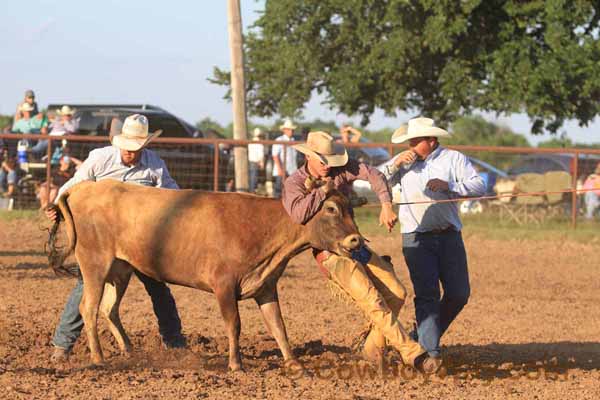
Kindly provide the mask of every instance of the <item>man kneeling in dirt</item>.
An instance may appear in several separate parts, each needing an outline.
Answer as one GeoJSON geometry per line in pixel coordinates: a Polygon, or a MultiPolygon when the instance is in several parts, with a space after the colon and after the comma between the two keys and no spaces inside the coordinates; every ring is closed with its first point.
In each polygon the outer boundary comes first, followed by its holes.
{"type": "MultiPolygon", "coordinates": [[[[82,181],[96,181],[104,179],[114,179],[125,182],[172,189],[180,188],[170,175],[164,162],[157,154],[145,148],[150,141],[160,135],[161,130],[149,135],[147,117],[136,114],[126,118],[121,128],[119,120],[113,120],[111,128],[111,146],[93,150],[79,168],[73,177],[60,188],[56,200],[69,188],[82,181]]],[[[140,279],[151,298],[164,346],[168,348],[180,348],[186,345],[185,337],[181,334],[181,324],[174,299],[167,285],[134,270],[135,275],[140,279]]],[[[52,341],[55,349],[51,359],[56,363],[67,359],[83,327],[83,322],[79,307],[83,294],[83,282],[80,276],[67,301],[52,341]]],[[[54,222],[58,216],[55,206],[46,209],[46,216],[54,222]]]]}
{"type": "MultiPolygon", "coordinates": [[[[398,314],[405,301],[406,291],[395,274],[392,264],[381,258],[365,245],[353,252],[351,258],[337,255],[324,251],[315,251],[315,257],[320,268],[332,282],[355,301],[357,305],[370,318],[371,326],[362,347],[362,355],[372,361],[380,363],[387,342],[399,351],[404,363],[415,367],[425,373],[435,373],[441,367],[441,359],[429,357],[426,351],[417,343],[411,339],[398,320],[398,314]]],[[[382,204],[380,223],[385,225],[390,232],[398,219],[392,208],[391,195],[385,178],[381,172],[355,160],[349,159],[346,151],[342,144],[336,144],[330,135],[324,132],[309,132],[306,143],[293,146],[306,155],[306,164],[285,180],[282,197],[284,207],[294,221],[301,224],[307,223],[317,212],[331,190],[335,189],[347,195],[350,194],[352,182],[357,179],[369,181],[373,189],[377,194],[382,204]]]]}

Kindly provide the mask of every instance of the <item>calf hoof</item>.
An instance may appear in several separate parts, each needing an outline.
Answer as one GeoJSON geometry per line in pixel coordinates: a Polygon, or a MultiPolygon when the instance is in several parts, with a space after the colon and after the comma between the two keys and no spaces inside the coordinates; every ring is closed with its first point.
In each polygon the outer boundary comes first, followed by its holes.
{"type": "Polygon", "coordinates": [[[91,362],[93,366],[103,366],[104,364],[104,360],[102,356],[92,356],[91,358],[91,362]]]}
{"type": "Polygon", "coordinates": [[[230,371],[233,372],[243,372],[244,370],[242,366],[241,362],[230,362],[228,366],[230,371]]]}

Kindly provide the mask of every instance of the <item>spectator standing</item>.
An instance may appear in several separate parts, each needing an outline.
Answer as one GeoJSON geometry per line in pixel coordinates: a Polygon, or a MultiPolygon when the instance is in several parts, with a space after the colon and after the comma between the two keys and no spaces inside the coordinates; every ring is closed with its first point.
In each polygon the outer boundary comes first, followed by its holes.
{"type": "Polygon", "coordinates": [[[400,183],[402,190],[402,204],[399,209],[402,237],[402,249],[414,289],[417,326],[412,335],[432,357],[441,357],[440,339],[468,301],[470,294],[470,287],[466,253],[461,234],[462,225],[459,216],[457,203],[417,204],[411,203],[433,200],[442,200],[470,196],[479,196],[485,193],[484,181],[477,173],[466,156],[456,151],[443,148],[438,141],[439,137],[449,136],[448,132],[434,125],[434,120],[427,118],[414,118],[409,121],[408,128],[400,127],[391,138],[393,143],[409,142],[410,149],[399,154],[385,165],[384,172],[390,186],[400,183]],[[443,289],[443,298],[440,292],[440,282],[443,289]]]}
{"type": "MultiPolygon", "coordinates": [[[[278,144],[272,145],[272,158],[274,162],[274,169],[273,173],[274,179],[274,188],[273,195],[277,198],[281,197],[282,185],[285,178],[297,170],[297,151],[291,146],[286,146],[278,144]]],[[[293,141],[293,134],[296,127],[291,120],[286,119],[280,127],[282,135],[276,138],[276,141],[283,141],[281,142],[293,141]]]]}
{"type": "Polygon", "coordinates": [[[17,107],[15,114],[14,121],[18,121],[21,117],[21,106],[26,103],[32,106],[32,115],[36,115],[39,114],[39,111],[37,103],[35,100],[35,95],[33,91],[33,90],[28,89],[30,90],[26,90],[23,101],[18,104],[17,107]]]}
{"type": "Polygon", "coordinates": [[[344,124],[340,129],[340,133],[342,140],[343,143],[357,143],[359,142],[362,135],[362,132],[348,124],[344,124]]]}
{"type": "MultiPolygon", "coordinates": [[[[260,171],[264,171],[265,167],[265,145],[258,143],[252,143],[248,145],[248,157],[250,170],[249,173],[250,180],[249,185],[249,190],[252,194],[256,191],[258,180],[258,175],[260,171]]],[[[264,134],[260,128],[256,127],[253,131],[252,140],[256,141],[264,139],[264,134]]]]}
{"type": "Polygon", "coordinates": [[[598,163],[595,169],[594,173],[590,174],[586,179],[582,188],[589,190],[585,192],[584,196],[586,207],[586,219],[592,220],[597,209],[600,208],[600,163],[598,163]]]}

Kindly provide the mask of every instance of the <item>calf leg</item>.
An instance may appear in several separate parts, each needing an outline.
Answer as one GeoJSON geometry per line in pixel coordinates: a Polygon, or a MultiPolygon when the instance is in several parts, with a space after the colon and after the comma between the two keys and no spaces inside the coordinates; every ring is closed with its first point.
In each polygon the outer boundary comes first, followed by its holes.
{"type": "Polygon", "coordinates": [[[222,285],[217,285],[215,292],[220,309],[225,322],[228,335],[229,345],[229,369],[233,371],[238,371],[242,369],[241,359],[239,347],[239,337],[241,329],[241,323],[238,308],[236,287],[235,283],[227,283],[222,285]]]}
{"type": "Polygon", "coordinates": [[[99,341],[97,325],[97,319],[99,306],[101,301],[104,287],[104,277],[98,274],[99,270],[94,270],[93,267],[89,268],[84,267],[84,264],[80,263],[81,270],[84,282],[84,286],[83,297],[79,308],[83,319],[89,345],[91,358],[93,364],[102,364],[103,358],[101,347],[99,341]]]}
{"type": "Polygon", "coordinates": [[[119,314],[119,306],[126,290],[131,276],[132,271],[130,267],[122,261],[116,261],[111,268],[111,272],[104,287],[104,292],[100,306],[100,310],[107,321],[109,329],[115,338],[122,353],[130,353],[131,349],[131,343],[122,325],[119,314]]]}
{"type": "Polygon", "coordinates": [[[285,361],[290,360],[294,358],[288,339],[282,316],[276,287],[271,288],[269,287],[258,296],[255,299],[261,311],[267,329],[275,339],[281,351],[285,361]]]}

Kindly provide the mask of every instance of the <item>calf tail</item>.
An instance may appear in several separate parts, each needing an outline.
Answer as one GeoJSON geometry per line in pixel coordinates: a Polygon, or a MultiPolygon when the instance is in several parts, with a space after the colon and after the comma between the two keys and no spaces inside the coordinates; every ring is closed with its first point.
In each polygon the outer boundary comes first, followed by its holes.
{"type": "Polygon", "coordinates": [[[58,276],[69,276],[78,277],[80,273],[77,266],[67,266],[63,265],[65,260],[74,250],[76,243],[76,233],[70,208],[68,203],[69,191],[68,189],[60,198],[58,202],[58,215],[53,225],[49,231],[49,236],[46,249],[47,251],[49,265],[58,276]],[[57,235],[61,219],[65,220],[68,239],[68,244],[65,249],[61,248],[56,245],[57,235]]]}

